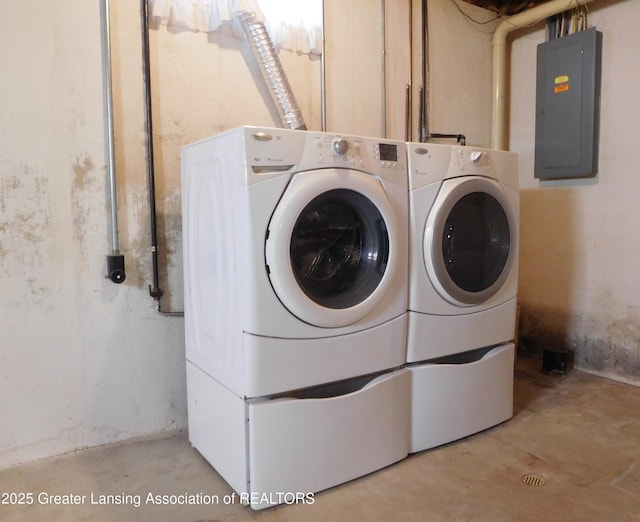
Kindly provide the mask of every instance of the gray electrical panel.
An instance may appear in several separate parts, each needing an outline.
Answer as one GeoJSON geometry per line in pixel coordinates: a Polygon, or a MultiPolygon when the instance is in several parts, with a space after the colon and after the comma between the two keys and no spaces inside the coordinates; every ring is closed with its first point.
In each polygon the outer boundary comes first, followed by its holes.
{"type": "Polygon", "coordinates": [[[535,161],[534,174],[535,178],[550,179],[571,178],[592,176],[597,173],[598,151],[599,95],[600,85],[602,34],[592,28],[540,44],[537,49],[536,133],[535,138],[535,161]]]}

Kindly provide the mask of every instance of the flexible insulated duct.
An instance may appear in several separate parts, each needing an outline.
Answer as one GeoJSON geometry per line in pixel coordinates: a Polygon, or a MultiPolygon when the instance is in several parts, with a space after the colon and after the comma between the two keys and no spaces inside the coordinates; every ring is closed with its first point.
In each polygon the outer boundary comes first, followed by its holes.
{"type": "Polygon", "coordinates": [[[244,12],[237,15],[246,34],[254,56],[259,66],[261,74],[266,83],[283,125],[287,128],[298,130],[306,130],[306,126],[271,39],[268,34],[263,23],[255,18],[253,13],[244,12]]]}

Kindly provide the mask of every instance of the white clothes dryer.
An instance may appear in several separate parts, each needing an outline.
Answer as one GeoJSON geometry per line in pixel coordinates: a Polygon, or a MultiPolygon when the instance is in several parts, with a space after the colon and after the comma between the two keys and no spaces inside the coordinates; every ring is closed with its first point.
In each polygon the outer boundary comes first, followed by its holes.
{"type": "Polygon", "coordinates": [[[410,207],[410,254],[407,365],[411,382],[411,424],[410,453],[438,446],[483,430],[509,419],[513,413],[513,382],[514,344],[518,274],[519,208],[517,157],[512,153],[479,148],[420,143],[408,144],[410,207]]]}
{"type": "Polygon", "coordinates": [[[409,373],[402,368],[406,355],[408,242],[408,191],[406,145],[397,141],[284,129],[241,127],[182,148],[185,321],[189,430],[191,442],[223,476],[255,509],[272,505],[276,493],[318,491],[379,469],[408,455],[409,407],[409,373]]]}
{"type": "Polygon", "coordinates": [[[418,362],[499,344],[514,338],[518,276],[519,204],[517,158],[515,153],[477,148],[412,142],[408,145],[409,167],[410,230],[409,317],[407,362],[418,362]]]}

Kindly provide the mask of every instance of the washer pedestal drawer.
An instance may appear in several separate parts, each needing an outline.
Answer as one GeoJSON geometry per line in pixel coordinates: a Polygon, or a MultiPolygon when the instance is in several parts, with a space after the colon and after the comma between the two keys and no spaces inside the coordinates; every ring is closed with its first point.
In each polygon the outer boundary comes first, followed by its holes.
{"type": "Polygon", "coordinates": [[[305,390],[282,397],[245,400],[232,393],[196,367],[188,364],[189,439],[194,446],[240,495],[240,499],[256,510],[283,502],[289,502],[362,476],[406,458],[409,448],[409,408],[410,374],[405,368],[371,377],[359,378],[305,390]]]}

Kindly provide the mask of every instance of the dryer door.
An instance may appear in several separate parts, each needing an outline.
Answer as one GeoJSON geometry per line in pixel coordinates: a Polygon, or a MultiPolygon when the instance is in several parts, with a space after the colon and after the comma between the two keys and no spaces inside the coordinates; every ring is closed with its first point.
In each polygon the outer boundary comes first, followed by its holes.
{"type": "Polygon", "coordinates": [[[383,299],[397,265],[398,250],[397,233],[397,218],[380,182],[377,178],[358,171],[343,169],[327,169],[299,173],[292,178],[270,221],[265,250],[267,269],[272,286],[281,302],[293,315],[310,324],[325,327],[344,327],[363,318],[383,299]]]}
{"type": "Polygon", "coordinates": [[[424,260],[431,282],[442,297],[453,304],[464,306],[471,306],[483,303],[499,291],[511,271],[516,253],[516,219],[502,186],[494,180],[478,176],[467,176],[444,181],[427,219],[424,242],[424,260]]]}

